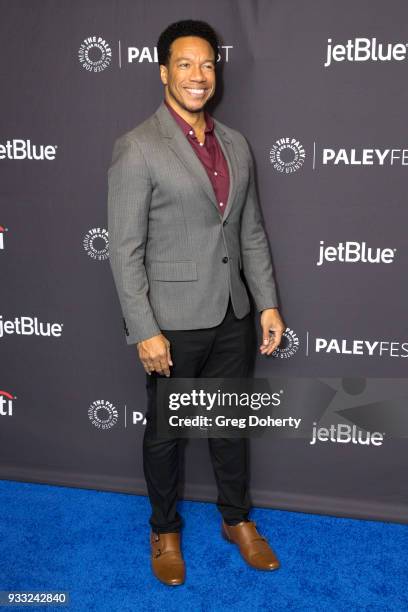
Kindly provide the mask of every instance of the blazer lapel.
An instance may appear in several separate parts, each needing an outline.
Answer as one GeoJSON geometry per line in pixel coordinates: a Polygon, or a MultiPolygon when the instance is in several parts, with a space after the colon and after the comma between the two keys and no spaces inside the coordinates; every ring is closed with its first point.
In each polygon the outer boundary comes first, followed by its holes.
{"type": "MultiPolygon", "coordinates": [[[[218,204],[211,182],[203,165],[180,128],[174,120],[163,101],[155,113],[159,121],[162,135],[166,140],[169,147],[177,156],[187,169],[197,180],[197,182],[214,206],[220,215],[218,204]]],[[[229,193],[223,217],[224,219],[229,213],[236,193],[237,175],[237,165],[232,143],[229,137],[223,129],[217,123],[214,118],[214,131],[226,159],[229,171],[230,181],[229,193]]]]}
{"type": "Polygon", "coordinates": [[[235,198],[237,188],[238,170],[236,156],[232,142],[226,133],[217,122],[214,118],[214,126],[215,134],[226,159],[229,171],[229,192],[227,201],[223,216],[224,220],[229,214],[235,198]]]}

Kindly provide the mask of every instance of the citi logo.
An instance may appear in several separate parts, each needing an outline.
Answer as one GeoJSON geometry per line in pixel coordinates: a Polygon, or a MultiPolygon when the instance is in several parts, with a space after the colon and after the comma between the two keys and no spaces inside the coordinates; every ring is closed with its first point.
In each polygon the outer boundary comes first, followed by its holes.
{"type": "Polygon", "coordinates": [[[332,425],[328,428],[322,427],[317,427],[317,423],[314,421],[312,431],[312,438],[308,444],[314,445],[318,442],[326,442],[348,444],[356,444],[366,446],[381,446],[383,443],[385,434],[378,432],[371,432],[360,430],[354,425],[342,424],[332,425]]]}
{"type": "Polygon", "coordinates": [[[380,61],[402,61],[406,59],[407,55],[407,43],[388,43],[378,42],[376,38],[370,38],[358,37],[353,40],[349,39],[346,44],[333,44],[332,39],[328,38],[327,46],[326,61],[323,67],[328,67],[334,62],[351,61],[349,62],[380,61]]]}
{"type": "Polygon", "coordinates": [[[9,140],[4,144],[0,144],[0,159],[21,160],[25,159],[34,160],[54,160],[56,156],[57,145],[38,145],[32,144],[30,140],[12,139],[14,140],[9,140]]]}
{"type": "Polygon", "coordinates": [[[32,335],[36,336],[57,337],[57,338],[61,337],[62,333],[63,324],[56,323],[40,322],[37,317],[32,317],[26,316],[16,317],[12,320],[3,320],[3,316],[0,314],[0,338],[2,338],[6,335],[14,335],[12,334],[28,336],[32,335]]]}
{"type": "Polygon", "coordinates": [[[316,266],[321,266],[325,263],[335,262],[350,263],[383,263],[388,264],[394,262],[394,258],[397,250],[392,248],[367,247],[366,242],[358,242],[348,241],[344,243],[342,241],[335,246],[325,246],[325,241],[320,241],[319,256],[316,266]]]}
{"type": "Polygon", "coordinates": [[[368,340],[352,339],[340,339],[333,338],[329,339],[315,337],[315,352],[328,354],[333,353],[340,355],[355,355],[373,357],[379,357],[408,358],[408,342],[377,340],[372,341],[368,340]]]}
{"type": "Polygon", "coordinates": [[[8,229],[0,225],[0,250],[4,250],[5,249],[4,236],[4,235],[7,230],[8,229]]]}
{"type": "Polygon", "coordinates": [[[0,416],[13,416],[13,401],[17,398],[10,393],[4,390],[0,390],[0,416]]]}

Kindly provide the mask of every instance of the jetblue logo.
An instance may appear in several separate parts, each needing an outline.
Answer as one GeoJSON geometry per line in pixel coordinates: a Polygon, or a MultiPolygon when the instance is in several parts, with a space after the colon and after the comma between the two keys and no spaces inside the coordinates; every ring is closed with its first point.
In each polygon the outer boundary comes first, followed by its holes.
{"type": "Polygon", "coordinates": [[[0,144],[0,160],[6,159],[15,160],[22,160],[26,159],[33,160],[54,160],[56,156],[57,145],[39,145],[33,144],[30,140],[12,139],[14,140],[9,140],[4,144],[0,144]]]}
{"type": "Polygon", "coordinates": [[[326,263],[336,262],[347,263],[382,263],[386,264],[393,263],[397,249],[391,248],[368,247],[366,242],[352,242],[354,241],[341,242],[334,246],[326,246],[324,241],[320,241],[319,256],[316,265],[321,266],[326,263]]]}
{"type": "Polygon", "coordinates": [[[327,43],[326,60],[323,67],[328,67],[334,63],[346,61],[351,62],[379,61],[383,62],[398,61],[402,61],[406,59],[407,55],[407,43],[390,43],[378,42],[376,38],[370,38],[359,37],[354,39],[349,39],[346,44],[334,44],[330,37],[327,43]]]}
{"type": "Polygon", "coordinates": [[[312,438],[309,443],[313,446],[319,442],[325,442],[345,444],[351,444],[367,446],[379,446],[383,444],[385,434],[378,432],[371,432],[360,430],[354,425],[342,424],[332,425],[328,428],[324,427],[317,427],[317,423],[314,421],[312,431],[312,438]]]}
{"type": "Polygon", "coordinates": [[[22,335],[26,336],[28,335],[54,337],[61,338],[62,333],[63,324],[46,322],[46,323],[41,322],[37,317],[32,317],[26,316],[16,317],[12,320],[3,320],[3,316],[0,314],[0,338],[2,338],[6,335],[22,335]]]}

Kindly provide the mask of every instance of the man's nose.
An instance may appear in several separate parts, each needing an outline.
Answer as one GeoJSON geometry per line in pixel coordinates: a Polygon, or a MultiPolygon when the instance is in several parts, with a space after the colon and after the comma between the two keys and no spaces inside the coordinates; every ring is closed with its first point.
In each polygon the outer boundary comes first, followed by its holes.
{"type": "Polygon", "coordinates": [[[190,74],[190,78],[195,81],[204,81],[206,80],[202,70],[200,66],[193,66],[190,74]]]}

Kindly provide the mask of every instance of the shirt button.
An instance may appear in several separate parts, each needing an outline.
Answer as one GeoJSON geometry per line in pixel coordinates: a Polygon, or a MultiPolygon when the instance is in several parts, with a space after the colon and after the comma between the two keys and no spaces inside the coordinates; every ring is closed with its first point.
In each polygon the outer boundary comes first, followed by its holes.
{"type": "Polygon", "coordinates": [[[203,146],[204,143],[200,143],[200,146],[203,146]]]}
{"type": "Polygon", "coordinates": [[[219,174],[215,171],[214,170],[214,175],[216,176],[219,174]]]}
{"type": "Polygon", "coordinates": [[[228,257],[223,257],[222,261],[223,263],[227,263],[229,259],[228,257]]]}
{"type": "Polygon", "coordinates": [[[223,204],[221,201],[219,204],[222,208],[223,204]]]}
{"type": "Polygon", "coordinates": [[[194,131],[193,133],[193,130],[190,130],[189,133],[191,135],[193,135],[194,131]]]}

